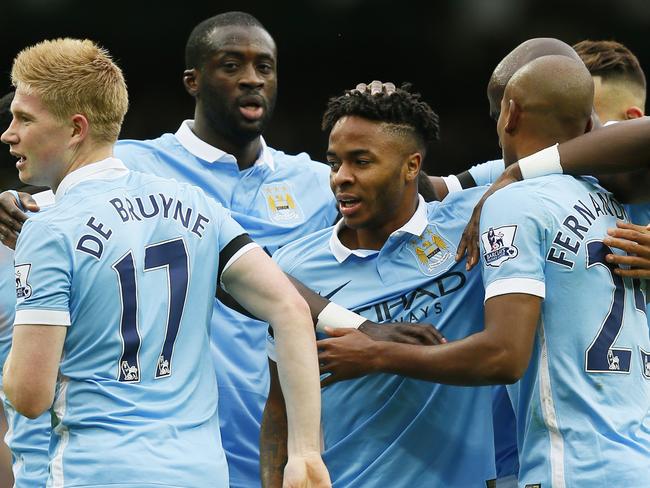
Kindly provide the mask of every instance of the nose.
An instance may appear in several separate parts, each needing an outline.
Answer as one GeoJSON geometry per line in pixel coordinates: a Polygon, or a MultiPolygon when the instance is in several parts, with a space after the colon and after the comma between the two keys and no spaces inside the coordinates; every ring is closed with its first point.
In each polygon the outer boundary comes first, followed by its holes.
{"type": "Polygon", "coordinates": [[[13,125],[13,119],[12,122],[8,128],[4,131],[0,137],[0,141],[6,144],[15,144],[18,142],[18,138],[16,133],[14,130],[13,125]]]}
{"type": "Polygon", "coordinates": [[[240,84],[248,88],[261,88],[264,84],[264,79],[258,71],[255,65],[251,63],[247,63],[244,68],[240,80],[240,84]]]}
{"type": "Polygon", "coordinates": [[[331,182],[332,186],[336,188],[340,188],[346,185],[352,184],[354,180],[354,174],[352,170],[352,165],[342,162],[338,167],[336,171],[332,170],[331,175],[331,182]]]}

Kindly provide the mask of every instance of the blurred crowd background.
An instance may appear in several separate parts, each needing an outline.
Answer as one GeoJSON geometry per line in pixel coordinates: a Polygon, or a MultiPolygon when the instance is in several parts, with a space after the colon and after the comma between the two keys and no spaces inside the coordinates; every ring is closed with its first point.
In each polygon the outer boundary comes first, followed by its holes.
{"type": "Polygon", "coordinates": [[[121,138],[152,138],[169,131],[174,132],[183,119],[192,117],[193,103],[181,84],[185,41],[194,25],[209,16],[229,10],[245,10],[258,18],[275,38],[279,52],[279,96],[274,117],[264,137],[271,146],[293,153],[306,151],[315,159],[324,160],[326,137],[320,130],[320,118],[327,99],[362,81],[410,82],[441,116],[441,140],[429,154],[424,168],[432,174],[447,175],[500,155],[493,121],[489,118],[484,86],[497,62],[516,45],[530,37],[557,37],[571,44],[583,39],[613,39],[623,43],[637,55],[647,74],[650,63],[650,0],[593,0],[589,1],[553,0],[370,0],[182,1],[114,0],[102,2],[90,0],[3,0],[0,9],[0,95],[10,90],[8,75],[14,55],[22,48],[46,38],[67,36],[92,38],[108,48],[124,70],[129,87],[131,103],[121,138]]]}

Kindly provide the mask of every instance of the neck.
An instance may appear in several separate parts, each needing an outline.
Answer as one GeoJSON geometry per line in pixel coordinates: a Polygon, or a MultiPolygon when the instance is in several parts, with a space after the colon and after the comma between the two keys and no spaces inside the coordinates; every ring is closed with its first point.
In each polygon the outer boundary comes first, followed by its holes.
{"type": "Polygon", "coordinates": [[[580,135],[585,132],[573,133],[568,133],[568,132],[553,134],[544,134],[538,131],[533,131],[520,138],[514,152],[515,161],[506,162],[509,164],[558,143],[563,143],[580,135]]]}
{"type": "Polygon", "coordinates": [[[233,141],[224,135],[216,132],[207,119],[201,112],[199,105],[196,106],[194,124],[192,130],[195,135],[203,141],[235,157],[240,170],[246,169],[252,166],[258,158],[262,145],[260,136],[255,137],[253,140],[242,143],[233,141]]]}
{"type": "Polygon", "coordinates": [[[418,206],[418,199],[416,195],[416,198],[396,214],[383,220],[382,224],[376,226],[370,225],[355,229],[345,226],[342,229],[339,234],[339,238],[344,245],[349,249],[357,249],[380,250],[386,242],[392,233],[404,226],[413,216],[418,206]]]}
{"type": "Polygon", "coordinates": [[[113,155],[113,144],[103,144],[98,146],[88,147],[80,147],[75,150],[66,166],[63,174],[53,182],[50,187],[54,193],[63,179],[63,178],[74,171],[85,166],[92,164],[110,157],[113,155]]]}

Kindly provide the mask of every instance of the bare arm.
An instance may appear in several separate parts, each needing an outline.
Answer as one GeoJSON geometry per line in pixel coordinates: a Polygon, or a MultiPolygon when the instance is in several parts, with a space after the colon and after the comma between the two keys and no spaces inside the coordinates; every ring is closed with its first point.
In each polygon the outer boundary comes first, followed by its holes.
{"type": "Polygon", "coordinates": [[[36,418],[46,411],[53,403],[56,383],[63,346],[67,331],[67,327],[44,325],[16,325],[14,329],[11,349],[4,366],[3,375],[3,389],[8,399],[17,411],[28,418],[36,418]]]}
{"type": "Polygon", "coordinates": [[[277,366],[274,361],[269,360],[270,380],[270,388],[262,418],[260,440],[260,474],[263,488],[279,488],[282,484],[282,473],[287,460],[287,429],[286,408],[279,381],[277,366]]]}
{"type": "Polygon", "coordinates": [[[611,174],[642,169],[648,169],[650,165],[650,116],[637,119],[621,122],[588,133],[559,145],[560,159],[564,173],[573,175],[604,174],[611,174]]]}
{"type": "Polygon", "coordinates": [[[320,390],[315,338],[312,322],[308,306],[278,266],[260,248],[255,248],[242,256],[223,272],[222,281],[228,292],[251,313],[269,323],[274,330],[279,378],[286,401],[288,428],[288,461],[285,471],[285,486],[301,486],[301,482],[311,482],[317,487],[330,486],[329,476],[320,456],[320,390]]]}
{"type": "MultiPolygon", "coordinates": [[[[421,346],[373,341],[355,331],[340,330],[340,334],[353,338],[339,337],[325,340],[333,343],[341,339],[349,339],[349,347],[354,347],[359,355],[371,365],[372,371],[390,373],[447,384],[464,385],[476,385],[513,383],[521,377],[528,366],[540,311],[541,298],[532,295],[522,294],[510,294],[489,298],[485,304],[485,330],[458,341],[436,346],[421,346]]],[[[339,359],[336,354],[321,356],[321,361],[336,364],[339,359]]],[[[345,376],[349,371],[341,370],[339,380],[357,377],[353,375],[345,376]]]]}

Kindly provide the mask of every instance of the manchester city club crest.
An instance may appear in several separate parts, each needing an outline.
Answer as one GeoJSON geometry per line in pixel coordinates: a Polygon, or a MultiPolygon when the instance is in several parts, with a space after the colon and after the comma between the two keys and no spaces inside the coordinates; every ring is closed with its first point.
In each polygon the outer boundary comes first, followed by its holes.
{"type": "Polygon", "coordinates": [[[31,268],[31,264],[23,264],[21,265],[15,265],[15,272],[16,296],[18,300],[23,300],[29,298],[32,294],[32,287],[28,283],[28,279],[31,268]]]}
{"type": "Polygon", "coordinates": [[[484,258],[487,266],[498,267],[507,260],[515,258],[518,254],[518,250],[514,245],[514,240],[517,228],[517,225],[507,225],[494,228],[490,227],[487,232],[484,232],[481,236],[481,241],[484,251],[484,258]]]}
{"type": "Polygon", "coordinates": [[[437,267],[449,259],[451,255],[449,245],[439,234],[435,233],[433,227],[428,225],[421,236],[411,239],[409,243],[409,249],[415,256],[419,266],[423,273],[427,275],[434,275],[437,267]]]}
{"type": "Polygon", "coordinates": [[[295,194],[288,183],[280,182],[279,183],[264,185],[262,187],[262,191],[266,200],[270,220],[280,224],[294,222],[299,222],[303,220],[303,213],[295,197],[295,194]]]}

